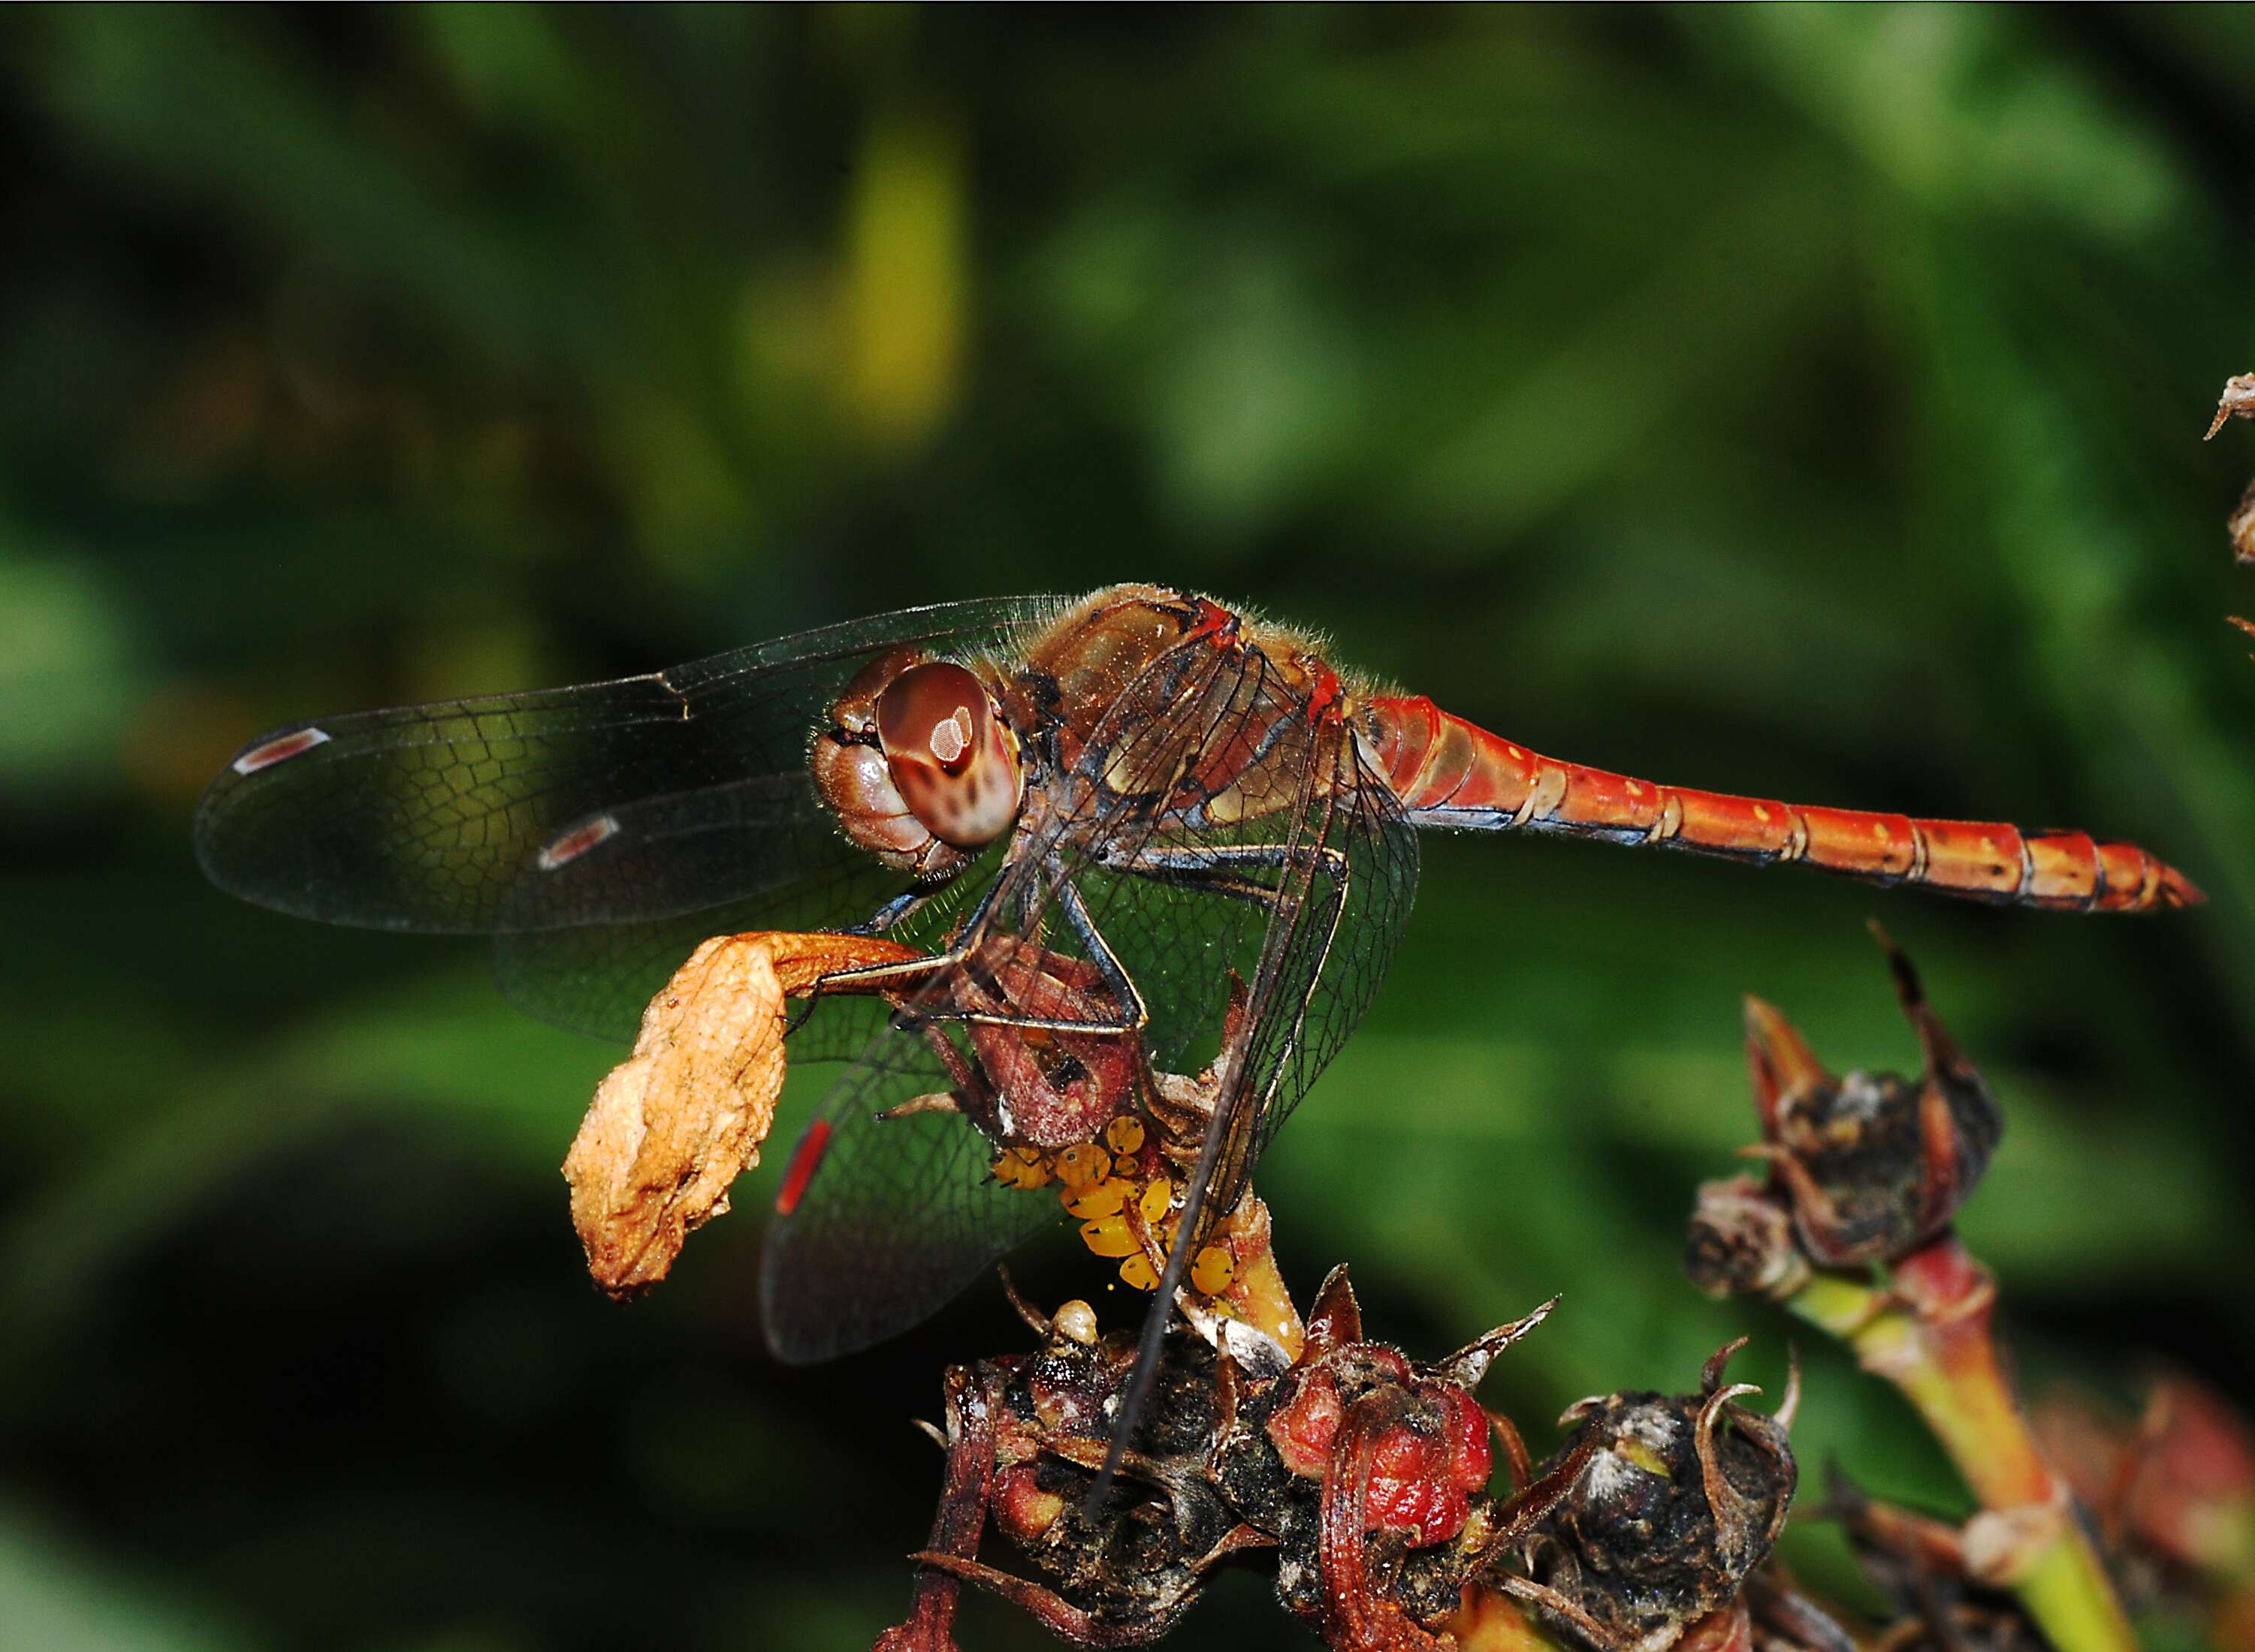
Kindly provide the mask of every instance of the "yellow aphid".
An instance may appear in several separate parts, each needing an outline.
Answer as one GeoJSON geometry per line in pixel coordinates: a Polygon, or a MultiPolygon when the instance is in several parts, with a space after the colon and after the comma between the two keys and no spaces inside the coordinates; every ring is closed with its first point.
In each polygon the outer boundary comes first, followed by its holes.
{"type": "Polygon", "coordinates": [[[1164,1220],[1171,1206],[1172,1189],[1169,1179],[1163,1177],[1153,1180],[1143,1192],[1138,1202],[1138,1207],[1146,1223],[1156,1228],[1164,1220]]]}
{"type": "Polygon", "coordinates": [[[1109,1258],[1125,1257],[1139,1252],[1140,1243],[1123,1218],[1114,1217],[1085,1222],[1079,1230],[1084,1242],[1095,1255],[1109,1258]]]}
{"type": "Polygon", "coordinates": [[[1615,1452],[1636,1466],[1662,1478],[1673,1479],[1668,1461],[1654,1448],[1632,1436],[1626,1436],[1613,1442],[1612,1448],[1615,1452]]]}
{"type": "Polygon", "coordinates": [[[1051,1177],[1050,1169],[1036,1149],[1022,1148],[1005,1149],[994,1161],[992,1170],[994,1179],[1003,1185],[1023,1189],[1035,1189],[1047,1185],[1051,1177]]]}
{"type": "Polygon", "coordinates": [[[1138,1253],[1121,1262],[1119,1271],[1120,1280],[1135,1290],[1148,1291],[1155,1290],[1158,1283],[1157,1275],[1146,1257],[1138,1253]]]}
{"type": "Polygon", "coordinates": [[[1112,1166],[1111,1156],[1105,1149],[1091,1142],[1065,1148],[1056,1155],[1056,1172],[1059,1180],[1075,1189],[1093,1186],[1109,1175],[1112,1166]]]}
{"type": "Polygon", "coordinates": [[[1105,1141],[1115,1154],[1129,1155],[1139,1151],[1144,1144],[1146,1131],[1141,1120],[1132,1115],[1124,1115],[1113,1120],[1105,1129],[1105,1141]]]}
{"type": "Polygon", "coordinates": [[[1093,1220],[1117,1216],[1124,1207],[1132,1186],[1123,1179],[1114,1177],[1084,1189],[1076,1189],[1069,1185],[1061,1190],[1061,1197],[1069,1213],[1082,1220],[1093,1220]]]}
{"type": "Polygon", "coordinates": [[[1200,1249],[1189,1273],[1192,1287],[1202,1294],[1209,1296],[1218,1295],[1226,1289],[1234,1276],[1234,1261],[1229,1251],[1223,1247],[1209,1245],[1200,1249]]]}

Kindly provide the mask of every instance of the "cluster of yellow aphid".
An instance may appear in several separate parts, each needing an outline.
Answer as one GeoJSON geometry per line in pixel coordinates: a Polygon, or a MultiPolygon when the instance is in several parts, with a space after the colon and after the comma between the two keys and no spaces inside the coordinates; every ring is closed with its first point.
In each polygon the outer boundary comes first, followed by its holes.
{"type": "MultiPolygon", "coordinates": [[[[1173,1238],[1178,1216],[1175,1185],[1164,1173],[1144,1177],[1134,1173],[1147,1139],[1146,1126],[1135,1116],[1120,1116],[1106,1126],[1102,1142],[1076,1144],[1049,1154],[1025,1147],[1004,1149],[992,1167],[997,1183],[1029,1191],[1056,1184],[1066,1212],[1080,1220],[1082,1241],[1098,1256],[1120,1259],[1120,1281],[1141,1291],[1156,1289],[1158,1266],[1173,1238]]],[[[1197,1253],[1190,1270],[1190,1284],[1203,1296],[1216,1296],[1227,1288],[1234,1273],[1234,1260],[1225,1247],[1207,1244],[1197,1253]]]]}

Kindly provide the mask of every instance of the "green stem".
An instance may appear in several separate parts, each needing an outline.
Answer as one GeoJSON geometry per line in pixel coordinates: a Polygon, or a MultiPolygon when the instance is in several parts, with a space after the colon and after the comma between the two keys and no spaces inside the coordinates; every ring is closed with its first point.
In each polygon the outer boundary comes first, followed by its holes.
{"type": "Polygon", "coordinates": [[[2034,1442],[1999,1358],[1992,1327],[1993,1282],[1949,1234],[1900,1262],[1886,1290],[1842,1274],[1816,1271],[1786,1301],[1793,1311],[1849,1344],[1865,1367],[1893,1382],[1919,1412],[1985,1509],[2023,1519],[2025,1536],[2004,1564],[2004,1573],[2033,1620],[2059,1652],[2137,1652],[2137,1641],[2108,1574],[2072,1510],[2069,1497],[2034,1442]]]}

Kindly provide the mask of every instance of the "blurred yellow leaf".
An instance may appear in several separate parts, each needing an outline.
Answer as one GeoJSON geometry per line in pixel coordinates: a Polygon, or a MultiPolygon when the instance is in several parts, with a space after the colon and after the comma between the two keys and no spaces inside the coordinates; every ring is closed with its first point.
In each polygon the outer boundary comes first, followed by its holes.
{"type": "Polygon", "coordinates": [[[880,116],[865,136],[848,202],[843,287],[847,359],[839,391],[847,416],[869,437],[887,446],[910,447],[927,434],[957,398],[965,325],[966,277],[965,165],[960,139],[951,123],[928,116],[880,116]]]}

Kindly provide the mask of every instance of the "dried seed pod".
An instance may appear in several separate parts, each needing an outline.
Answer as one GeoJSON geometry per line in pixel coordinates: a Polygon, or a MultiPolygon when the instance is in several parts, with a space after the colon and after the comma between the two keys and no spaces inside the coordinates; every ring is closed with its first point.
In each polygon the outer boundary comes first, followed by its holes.
{"type": "Polygon", "coordinates": [[[1711,1296],[1761,1295],[1784,1298],[1801,1288],[1809,1276],[1809,1264],[1797,1243],[1791,1208],[1775,1190],[1745,1176],[1701,1185],[1687,1240],[1685,1270],[1694,1285],[1711,1296]]]}
{"type": "Polygon", "coordinates": [[[1605,1645],[1654,1652],[1674,1644],[1692,1625],[1734,1602],[1749,1573],[1766,1558],[1786,1520],[1798,1473],[1783,1423],[1734,1403],[1755,1389],[1722,1381],[1734,1342],[1711,1359],[1697,1393],[1675,1396],[1634,1391],[1584,1401],[1563,1419],[1579,1425],[1574,1446],[1590,1453],[1563,1501],[1535,1526],[1526,1549],[1532,1579],[1586,1621],[1578,1623],[1552,1602],[1535,1601],[1545,1620],[1605,1645]]]}
{"type": "Polygon", "coordinates": [[[1821,1267],[1845,1267],[1896,1259],[1945,1231],[1982,1175],[2002,1135],[2002,1114],[1992,1093],[1934,1015],[1909,963],[1875,924],[1873,929],[1893,973],[1901,1005],[1920,1041],[1926,1070],[1916,1079],[1860,1072],[1833,1078],[1781,1013],[1756,998],[1746,1002],[1747,1051],[1765,1142],[1749,1152],[1770,1162],[1790,1203],[1797,1234],[1809,1258],[1821,1267]]]}
{"type": "Polygon", "coordinates": [[[1660,1652],[1680,1642],[1692,1652],[1848,1652],[1818,1620],[1740,1591],[1782,1527],[1795,1475],[1786,1434],[1793,1399],[1769,1418],[1735,1403],[1753,1390],[1723,1377],[1734,1343],[1710,1361],[1696,1395],[1617,1395],[1576,1408],[1577,1439],[1532,1476],[1515,1429],[1480,1409],[1472,1391],[1494,1359],[1550,1312],[1550,1303],[1430,1365],[1366,1339],[1351,1283],[1339,1269],[1318,1293],[1299,1360],[1279,1368],[1266,1339],[1249,1364],[1233,1357],[1238,1320],[1177,1317],[1163,1347],[1159,1391],[1099,1508],[1086,1505],[1135,1350],[1125,1332],[1094,1335],[1083,1304],[1047,1315],[1016,1303],[1041,1347],[949,1373],[946,1485],[909,1618],[879,1641],[883,1652],[951,1652],[955,1598],[966,1582],[1009,1599],[1070,1645],[1106,1648],[1152,1641],[1174,1627],[1221,1560],[1253,1550],[1274,1551],[1279,1600],[1336,1648],[1359,1652],[1437,1652],[1449,1644],[1507,1645],[1527,1610],[1601,1652],[1660,1652]],[[989,1519],[1041,1577],[1022,1578],[977,1558],[989,1519]],[[1486,1491],[1499,1438],[1511,1460],[1513,1495],[1500,1501],[1486,1491]]]}

